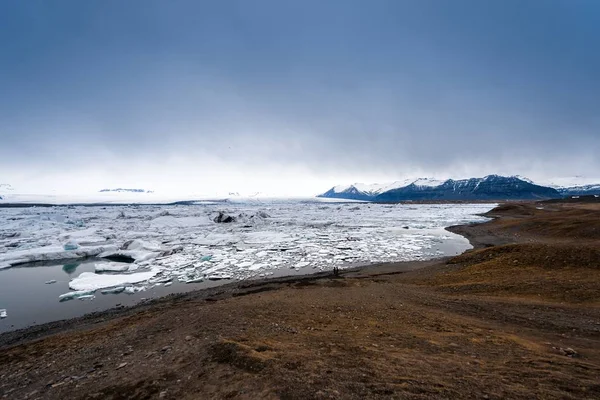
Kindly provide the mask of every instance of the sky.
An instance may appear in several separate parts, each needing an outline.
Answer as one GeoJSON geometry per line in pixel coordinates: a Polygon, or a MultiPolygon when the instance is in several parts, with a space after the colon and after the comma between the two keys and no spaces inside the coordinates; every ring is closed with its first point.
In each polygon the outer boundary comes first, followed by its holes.
{"type": "Polygon", "coordinates": [[[30,193],[92,193],[104,188],[131,187],[170,193],[262,192],[281,196],[314,195],[340,183],[393,181],[411,177],[461,178],[491,174],[522,175],[541,182],[573,176],[600,178],[600,2],[595,0],[302,0],[222,0],[218,1],[90,0],[4,0],[0,4],[0,182],[30,193]]]}

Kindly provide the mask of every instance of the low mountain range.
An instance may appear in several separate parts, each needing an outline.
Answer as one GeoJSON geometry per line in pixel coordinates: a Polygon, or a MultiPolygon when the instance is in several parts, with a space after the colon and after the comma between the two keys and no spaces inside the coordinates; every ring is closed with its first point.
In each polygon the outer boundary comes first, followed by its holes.
{"type": "Polygon", "coordinates": [[[571,187],[554,187],[538,185],[526,178],[519,176],[488,175],[482,178],[474,178],[458,180],[438,180],[430,178],[423,178],[412,180],[399,181],[389,184],[376,184],[372,185],[358,184],[343,186],[336,186],[317,197],[383,202],[446,200],[523,200],[559,198],[569,196],[594,195],[600,195],[600,184],[575,186],[571,187]]]}

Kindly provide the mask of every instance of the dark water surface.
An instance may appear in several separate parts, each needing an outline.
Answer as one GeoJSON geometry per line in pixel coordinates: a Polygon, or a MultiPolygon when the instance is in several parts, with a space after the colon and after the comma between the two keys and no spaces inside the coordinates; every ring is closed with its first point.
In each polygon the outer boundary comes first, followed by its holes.
{"type": "Polygon", "coordinates": [[[181,283],[176,281],[169,287],[158,286],[151,289],[133,294],[120,293],[103,295],[99,289],[95,293],[96,297],[92,300],[84,300],[74,299],[67,301],[59,302],[59,295],[72,291],[68,285],[70,280],[76,277],[83,272],[94,272],[94,264],[100,261],[90,259],[80,262],[71,262],[60,264],[32,264],[0,270],[0,309],[7,309],[8,318],[0,319],[0,333],[33,325],[80,316],[92,312],[110,309],[120,304],[126,306],[134,305],[143,299],[160,297],[173,293],[181,293],[220,285],[230,281],[208,281],[190,284],[181,283]],[[57,280],[52,284],[44,284],[51,280],[57,280]]]}

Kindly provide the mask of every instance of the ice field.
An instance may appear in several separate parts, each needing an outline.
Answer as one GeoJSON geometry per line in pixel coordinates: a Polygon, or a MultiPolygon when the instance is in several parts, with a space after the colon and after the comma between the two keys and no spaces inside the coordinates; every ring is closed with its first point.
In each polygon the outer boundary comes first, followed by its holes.
{"type": "MultiPolygon", "coordinates": [[[[17,208],[0,208],[0,288],[4,273],[14,268],[20,268],[21,277],[27,274],[27,267],[32,265],[30,279],[41,287],[61,278],[46,274],[42,280],[33,271],[45,265],[49,266],[80,261],[88,265],[85,271],[69,276],[68,289],[51,300],[56,302],[79,298],[89,300],[105,295],[132,294],[160,286],[211,281],[248,279],[298,273],[307,273],[375,262],[419,260],[461,253],[470,247],[468,240],[444,230],[446,226],[486,220],[476,215],[494,208],[494,204],[408,204],[390,205],[366,203],[332,203],[301,201],[262,201],[246,203],[207,203],[194,205],[72,206],[17,208]]],[[[3,304],[3,295],[0,291],[0,309],[5,309],[9,319],[12,311],[3,304]]]]}

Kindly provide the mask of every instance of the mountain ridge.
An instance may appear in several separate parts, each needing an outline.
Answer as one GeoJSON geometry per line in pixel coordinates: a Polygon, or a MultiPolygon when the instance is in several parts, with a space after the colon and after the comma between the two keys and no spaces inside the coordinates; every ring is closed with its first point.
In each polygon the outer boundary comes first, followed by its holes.
{"type": "Polygon", "coordinates": [[[424,200],[524,200],[560,198],[567,196],[600,194],[600,184],[595,184],[557,188],[537,184],[531,180],[520,175],[512,176],[488,175],[482,178],[454,179],[439,180],[432,178],[420,178],[394,182],[394,184],[358,184],[336,186],[316,197],[382,202],[390,202],[424,200]],[[400,182],[407,183],[399,186],[400,182]]]}

